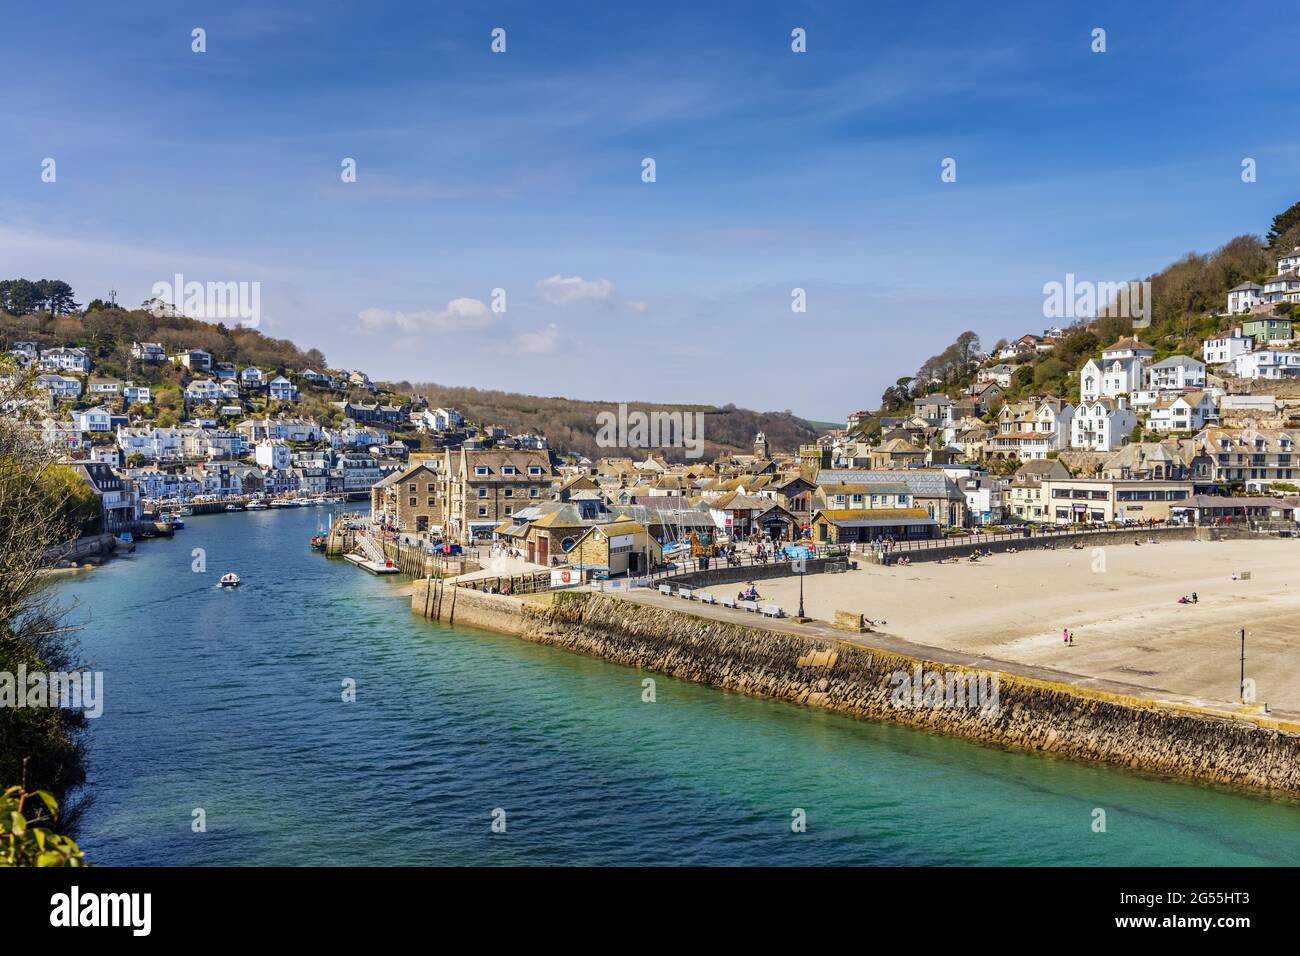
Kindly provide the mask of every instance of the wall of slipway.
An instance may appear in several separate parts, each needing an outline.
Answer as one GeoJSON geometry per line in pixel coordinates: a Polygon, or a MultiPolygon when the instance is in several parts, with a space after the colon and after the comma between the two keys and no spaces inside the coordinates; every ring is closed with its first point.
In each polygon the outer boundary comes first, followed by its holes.
{"type": "Polygon", "coordinates": [[[598,593],[560,592],[522,599],[458,588],[439,588],[435,581],[417,583],[412,598],[412,612],[432,619],[480,627],[680,679],[1013,748],[1212,782],[1300,796],[1300,726],[1259,715],[1230,716],[1201,709],[1057,683],[1002,671],[997,673],[998,708],[991,714],[977,707],[898,706],[894,700],[899,673],[938,671],[942,674],[990,674],[819,634],[803,634],[695,615],[688,611],[655,607],[598,593]]]}

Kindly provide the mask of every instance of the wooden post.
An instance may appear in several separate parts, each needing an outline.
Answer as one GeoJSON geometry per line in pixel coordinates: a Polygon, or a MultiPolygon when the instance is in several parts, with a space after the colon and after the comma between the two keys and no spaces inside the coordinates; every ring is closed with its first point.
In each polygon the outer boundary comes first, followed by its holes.
{"type": "Polygon", "coordinates": [[[459,588],[458,586],[453,586],[453,595],[448,622],[449,625],[454,624],[454,614],[456,599],[456,595],[459,588]]]}

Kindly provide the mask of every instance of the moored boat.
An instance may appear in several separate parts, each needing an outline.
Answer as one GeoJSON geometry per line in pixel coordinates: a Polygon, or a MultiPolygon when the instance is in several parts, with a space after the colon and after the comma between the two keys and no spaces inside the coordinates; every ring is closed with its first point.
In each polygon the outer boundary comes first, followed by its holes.
{"type": "Polygon", "coordinates": [[[223,575],[218,585],[223,588],[236,588],[242,583],[238,575],[232,572],[223,575]]]}

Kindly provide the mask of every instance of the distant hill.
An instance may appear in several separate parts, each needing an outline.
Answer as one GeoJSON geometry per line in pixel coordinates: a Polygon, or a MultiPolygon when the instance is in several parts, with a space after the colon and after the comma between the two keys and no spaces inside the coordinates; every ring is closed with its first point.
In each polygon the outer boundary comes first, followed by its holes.
{"type": "MultiPolygon", "coordinates": [[[[624,449],[602,448],[596,444],[599,413],[617,411],[619,403],[575,400],[557,396],[543,397],[509,392],[404,381],[387,386],[396,391],[426,397],[433,407],[454,407],[469,419],[497,424],[515,433],[530,432],[545,435],[557,451],[578,453],[591,458],[626,455],[643,458],[649,451],[630,452],[624,449]]],[[[755,435],[762,430],[772,451],[796,452],[799,444],[813,441],[822,429],[788,411],[758,412],[733,406],[683,405],[631,402],[626,404],[629,411],[703,412],[704,458],[709,459],[721,454],[752,454],[755,435]]],[[[669,460],[683,460],[683,449],[653,449],[669,460]]]]}
{"type": "MultiPolygon", "coordinates": [[[[329,365],[319,349],[303,349],[288,340],[270,338],[255,330],[216,324],[181,316],[154,314],[143,309],[129,310],[94,302],[88,310],[53,314],[45,309],[16,317],[0,309],[0,347],[7,348],[17,341],[36,341],[41,347],[82,346],[91,354],[96,374],[141,380],[155,386],[155,405],[147,411],[158,416],[160,424],[175,424],[181,414],[180,391],[185,371],[174,366],[141,367],[129,354],[133,342],[161,342],[171,353],[188,347],[209,351],[215,360],[255,366],[287,376],[311,368],[325,370],[329,365]]],[[[472,422],[503,427],[514,433],[531,432],[547,436],[556,451],[593,456],[629,454],[627,450],[599,448],[596,444],[599,412],[617,410],[617,403],[577,401],[561,397],[541,397],[498,391],[403,382],[385,386],[394,395],[423,395],[435,406],[456,407],[472,422]]],[[[629,403],[629,410],[704,412],[705,458],[724,453],[751,453],[756,432],[764,431],[772,451],[793,451],[823,430],[787,411],[761,413],[729,406],[629,403]]],[[[298,413],[328,421],[340,415],[328,402],[341,396],[322,393],[304,383],[298,413]]],[[[657,449],[669,460],[682,460],[684,449],[657,449]]],[[[363,392],[352,397],[368,399],[363,392]]]]}

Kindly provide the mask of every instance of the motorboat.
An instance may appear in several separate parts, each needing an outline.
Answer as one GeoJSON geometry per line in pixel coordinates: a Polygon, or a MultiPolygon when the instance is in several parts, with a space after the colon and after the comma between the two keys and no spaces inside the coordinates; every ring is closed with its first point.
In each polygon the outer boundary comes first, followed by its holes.
{"type": "Polygon", "coordinates": [[[232,589],[238,587],[241,583],[239,576],[232,572],[222,576],[219,583],[219,587],[232,589]]]}
{"type": "Polygon", "coordinates": [[[267,510],[268,506],[264,502],[258,501],[253,501],[248,504],[245,510],[256,511],[267,510]]]}

